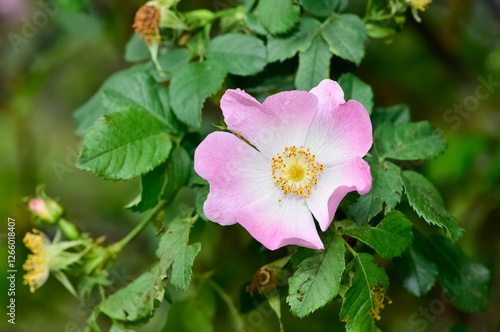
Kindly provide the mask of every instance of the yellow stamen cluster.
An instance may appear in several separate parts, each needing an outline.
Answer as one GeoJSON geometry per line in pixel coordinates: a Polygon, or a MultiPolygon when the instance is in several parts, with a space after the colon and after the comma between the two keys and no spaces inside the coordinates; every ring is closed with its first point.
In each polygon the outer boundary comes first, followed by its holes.
{"type": "Polygon", "coordinates": [[[272,157],[272,173],[276,185],[280,187],[282,191],[285,195],[290,194],[302,195],[306,200],[310,194],[313,185],[317,185],[319,176],[324,169],[324,166],[316,161],[316,156],[311,154],[308,147],[305,151],[302,145],[299,149],[295,146],[285,147],[284,153],[277,153],[277,157],[272,157]]]}
{"type": "Polygon", "coordinates": [[[30,291],[33,292],[43,284],[44,280],[48,273],[47,268],[48,270],[47,258],[44,247],[43,239],[43,235],[39,233],[36,229],[33,229],[33,233],[27,232],[23,240],[27,248],[31,250],[34,254],[29,254],[27,259],[22,268],[28,272],[24,276],[24,284],[29,284],[30,291]]]}
{"type": "MultiPolygon", "coordinates": [[[[385,307],[384,303],[385,296],[384,292],[384,288],[382,284],[378,283],[378,284],[372,287],[370,291],[373,296],[374,307],[371,311],[372,317],[376,320],[380,320],[381,318],[380,314],[381,310],[385,307]]],[[[393,301],[389,300],[389,304],[393,303],[391,302],[393,301]]]]}
{"type": "Polygon", "coordinates": [[[410,3],[413,8],[417,10],[424,11],[425,11],[425,7],[433,1],[431,0],[411,0],[410,3]]]}

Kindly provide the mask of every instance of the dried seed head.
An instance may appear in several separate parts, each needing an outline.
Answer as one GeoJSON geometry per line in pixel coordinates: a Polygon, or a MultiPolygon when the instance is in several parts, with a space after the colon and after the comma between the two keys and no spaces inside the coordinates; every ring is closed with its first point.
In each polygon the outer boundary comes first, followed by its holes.
{"type": "Polygon", "coordinates": [[[257,271],[253,277],[252,282],[246,289],[253,297],[253,292],[257,290],[258,294],[266,293],[276,288],[278,283],[278,277],[276,269],[267,265],[261,268],[257,271]]]}
{"type": "Polygon", "coordinates": [[[132,27],[134,28],[136,33],[139,33],[141,38],[145,39],[145,40],[148,45],[152,45],[153,39],[155,37],[158,44],[160,41],[160,37],[158,28],[160,24],[160,17],[161,15],[160,10],[158,7],[150,5],[143,5],[137,12],[135,17],[135,21],[132,27]]]}

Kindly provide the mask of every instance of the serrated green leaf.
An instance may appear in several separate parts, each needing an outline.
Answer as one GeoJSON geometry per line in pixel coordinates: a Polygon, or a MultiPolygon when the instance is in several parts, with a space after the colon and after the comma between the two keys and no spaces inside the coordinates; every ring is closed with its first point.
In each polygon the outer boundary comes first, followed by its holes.
{"type": "Polygon", "coordinates": [[[300,14],[300,7],[291,0],[259,0],[256,11],[257,11],[257,17],[265,28],[272,34],[284,33],[289,30],[298,22],[300,14]]]}
{"type": "Polygon", "coordinates": [[[111,318],[116,320],[136,323],[148,320],[152,315],[162,299],[164,291],[160,276],[155,267],[152,271],[146,272],[124,288],[106,298],[99,306],[101,311],[111,318]]]}
{"type": "Polygon", "coordinates": [[[172,144],[169,137],[165,132],[165,125],[145,110],[140,108],[127,108],[120,112],[116,112],[106,116],[95,122],[93,126],[88,129],[84,139],[82,148],[77,165],[78,168],[91,171],[107,179],[129,179],[149,172],[168,158],[172,144]]]}
{"type": "Polygon", "coordinates": [[[211,40],[208,47],[207,58],[219,61],[226,69],[231,74],[243,76],[253,75],[263,70],[267,63],[266,58],[266,48],[262,40],[253,36],[236,33],[229,33],[217,37],[211,40]]]}
{"type": "Polygon", "coordinates": [[[300,0],[300,3],[305,10],[317,16],[322,17],[327,17],[337,11],[341,8],[345,6],[346,0],[300,0]]]}
{"type": "Polygon", "coordinates": [[[226,75],[226,70],[218,61],[212,60],[208,60],[203,62],[197,62],[191,63],[181,68],[174,73],[170,86],[170,91],[171,105],[177,118],[188,126],[197,127],[201,126],[201,111],[206,98],[214,94],[218,91],[222,84],[226,75]]]}
{"type": "Polygon", "coordinates": [[[166,165],[162,164],[147,174],[141,176],[141,194],[132,202],[125,208],[129,208],[132,212],[143,212],[149,209],[153,208],[158,204],[159,198],[165,183],[165,166],[166,165]]]}
{"type": "Polygon", "coordinates": [[[439,274],[438,278],[442,287],[455,306],[459,309],[466,312],[482,310],[488,303],[488,299],[490,279],[490,271],[483,265],[475,261],[468,257],[456,247],[447,239],[441,236],[435,235],[429,238],[427,242],[428,258],[433,260],[438,268],[439,274]]]}
{"type": "Polygon", "coordinates": [[[141,64],[116,73],[106,80],[97,93],[85,104],[75,111],[74,116],[77,123],[77,133],[82,134],[101,116],[112,113],[121,109],[126,106],[131,106],[140,107],[146,110],[165,124],[168,128],[170,132],[175,132],[178,128],[178,123],[171,113],[169,104],[163,103],[169,99],[164,96],[167,92],[167,88],[159,85],[148,72],[148,64],[141,64]]]}
{"type": "Polygon", "coordinates": [[[323,27],[321,34],[328,44],[332,53],[342,58],[353,62],[359,65],[365,53],[364,43],[367,38],[364,22],[356,15],[350,14],[334,15],[329,23],[323,27]]]}
{"type": "Polygon", "coordinates": [[[304,52],[299,52],[299,67],[295,79],[295,84],[298,90],[303,90],[308,91],[316,86],[324,79],[329,78],[330,62],[332,56],[325,41],[319,36],[314,40],[309,48],[304,52]]]}
{"type": "Polygon", "coordinates": [[[438,273],[437,265],[426,257],[427,244],[425,238],[417,231],[415,231],[413,244],[403,255],[401,259],[394,260],[394,264],[402,271],[403,279],[403,284],[406,289],[415,295],[420,297],[428,293],[435,283],[438,273]]]}
{"type": "Polygon", "coordinates": [[[139,34],[134,33],[131,38],[126,45],[125,50],[125,60],[129,62],[137,62],[145,60],[150,59],[150,53],[147,45],[144,39],[141,39],[139,34]]]}
{"type": "Polygon", "coordinates": [[[263,26],[254,13],[247,13],[246,16],[246,24],[249,29],[253,32],[258,35],[264,36],[268,34],[266,29],[263,26]]]}
{"type": "Polygon", "coordinates": [[[191,175],[192,169],[192,162],[191,158],[185,149],[181,146],[176,146],[173,150],[170,157],[167,168],[167,183],[164,191],[162,194],[162,199],[167,201],[173,198],[173,195],[182,187],[186,185],[189,181],[191,175]]]}
{"type": "Polygon", "coordinates": [[[76,130],[76,134],[81,135],[102,115],[110,113],[111,111],[105,109],[104,105],[102,103],[102,92],[103,91],[99,90],[84,104],[75,111],[73,115],[77,126],[76,130]]]}
{"type": "Polygon", "coordinates": [[[396,125],[386,122],[382,124],[375,130],[374,137],[374,145],[379,155],[385,157],[402,160],[415,160],[432,158],[444,152],[446,147],[446,143],[442,135],[432,129],[430,123],[425,121],[414,123],[407,123],[396,125]]]}
{"type": "Polygon", "coordinates": [[[355,270],[353,283],[345,295],[339,316],[342,321],[347,321],[346,328],[347,332],[352,332],[379,331],[374,322],[374,313],[381,309],[381,303],[384,294],[375,294],[382,291],[385,293],[389,285],[389,281],[384,269],[377,266],[373,261],[373,256],[365,253],[358,253],[354,260],[357,265],[355,270]]]}
{"type": "Polygon", "coordinates": [[[267,61],[270,62],[281,61],[293,57],[298,52],[305,52],[310,46],[314,38],[318,34],[321,22],[315,19],[306,17],[302,17],[299,22],[297,29],[294,29],[291,33],[284,36],[269,36],[267,44],[267,61]]]}
{"type": "Polygon", "coordinates": [[[370,86],[362,81],[351,73],[346,73],[341,76],[338,81],[339,85],[341,86],[344,93],[344,99],[347,101],[351,99],[355,100],[361,103],[365,108],[370,115],[374,106],[373,99],[373,92],[370,86]]]}
{"type": "Polygon", "coordinates": [[[166,232],[160,239],[159,247],[156,252],[156,256],[161,259],[158,265],[163,274],[171,267],[171,284],[175,287],[184,291],[188,289],[192,276],[192,265],[196,256],[201,248],[201,243],[196,243],[192,245],[188,245],[190,231],[195,219],[188,216],[180,216],[171,222],[166,232]]]}
{"type": "Polygon", "coordinates": [[[424,219],[430,224],[445,228],[449,233],[452,241],[458,240],[462,235],[463,230],[459,225],[457,220],[446,210],[441,196],[437,190],[430,181],[420,174],[413,171],[404,171],[402,174],[402,180],[408,200],[410,204],[420,217],[424,219]]]}
{"type": "Polygon", "coordinates": [[[400,202],[403,190],[400,176],[400,168],[388,161],[381,161],[377,158],[371,157],[365,157],[366,160],[370,166],[370,170],[372,175],[372,185],[371,189],[367,194],[360,196],[356,202],[349,206],[349,212],[357,223],[362,224],[367,224],[374,216],[383,211],[385,215],[400,202]]]}
{"type": "Polygon", "coordinates": [[[371,247],[382,257],[387,259],[391,259],[402,254],[412,242],[413,238],[412,227],[412,223],[406,218],[404,214],[396,210],[392,210],[391,212],[387,213],[385,217],[376,227],[360,226],[354,223],[346,228],[342,229],[342,233],[358,239],[371,247]]]}
{"type": "MultiPolygon", "coordinates": [[[[345,268],[345,262],[344,255],[345,249],[343,240],[339,235],[335,234],[332,238],[330,243],[325,243],[325,250],[319,251],[314,251],[313,255],[304,259],[298,266],[297,270],[289,280],[289,293],[287,300],[291,308],[293,314],[301,318],[324,306],[334,298],[338,293],[340,285],[341,277],[345,268]]],[[[303,252],[303,247],[298,249],[303,252]]],[[[297,255],[303,255],[299,251],[297,255]]]]}
{"type": "Polygon", "coordinates": [[[389,107],[379,107],[375,108],[371,116],[372,124],[375,129],[383,123],[388,122],[396,125],[404,123],[410,123],[410,115],[409,106],[400,104],[402,105],[396,105],[389,107]]]}

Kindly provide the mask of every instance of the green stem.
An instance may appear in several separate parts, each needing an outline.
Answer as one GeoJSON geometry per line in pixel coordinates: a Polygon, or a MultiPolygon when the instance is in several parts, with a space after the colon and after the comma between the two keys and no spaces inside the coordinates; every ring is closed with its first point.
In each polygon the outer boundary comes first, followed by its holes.
{"type": "Polygon", "coordinates": [[[152,212],[149,216],[144,219],[128,234],[121,240],[109,246],[108,249],[111,253],[116,254],[122,250],[124,246],[125,246],[136,236],[152,221],[155,219],[159,212],[165,208],[167,201],[161,201],[152,212]]]}
{"type": "Polygon", "coordinates": [[[245,328],[244,323],[239,313],[228,294],[215,282],[211,279],[209,277],[206,281],[207,284],[215,290],[225,303],[227,306],[233,319],[234,326],[236,331],[241,332],[245,331],[245,328]]]}
{"type": "Polygon", "coordinates": [[[343,237],[342,239],[346,247],[351,253],[354,257],[357,257],[357,253],[347,242],[343,237]]]}

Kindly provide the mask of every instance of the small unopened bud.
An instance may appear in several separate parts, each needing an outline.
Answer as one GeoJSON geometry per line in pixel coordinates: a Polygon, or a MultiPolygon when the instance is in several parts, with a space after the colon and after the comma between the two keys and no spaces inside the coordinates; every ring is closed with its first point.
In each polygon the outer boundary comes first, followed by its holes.
{"type": "Polygon", "coordinates": [[[49,223],[54,223],[58,221],[61,217],[63,211],[62,207],[58,205],[55,201],[48,198],[36,198],[29,201],[29,208],[31,212],[42,220],[49,223]]]}
{"type": "Polygon", "coordinates": [[[138,10],[136,14],[134,23],[132,27],[135,29],[135,32],[140,34],[140,38],[144,39],[148,45],[153,45],[153,38],[155,38],[156,43],[160,43],[160,38],[159,29],[161,13],[159,8],[153,5],[144,5],[138,10]]]}

